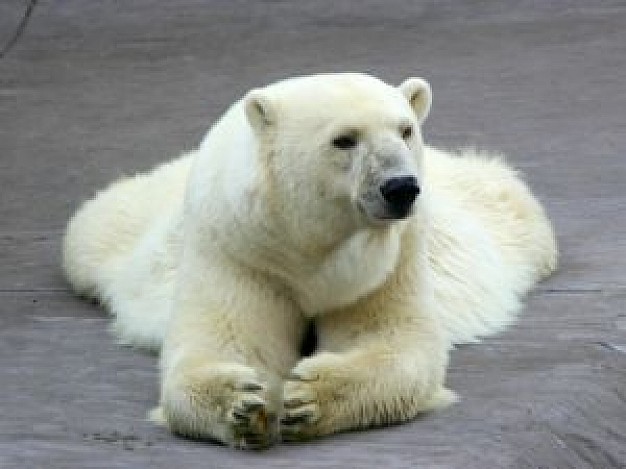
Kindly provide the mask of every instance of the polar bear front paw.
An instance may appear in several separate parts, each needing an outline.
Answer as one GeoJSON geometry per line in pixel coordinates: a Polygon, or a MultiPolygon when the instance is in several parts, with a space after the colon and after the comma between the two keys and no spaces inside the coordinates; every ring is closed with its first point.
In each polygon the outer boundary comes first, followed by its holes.
{"type": "Polygon", "coordinates": [[[259,380],[254,370],[242,365],[226,363],[187,368],[179,371],[177,378],[166,381],[166,387],[162,404],[163,415],[170,429],[176,433],[197,438],[216,439],[230,446],[241,449],[261,449],[269,446],[276,441],[278,434],[276,399],[272,399],[268,387],[259,380]]]}
{"type": "Polygon", "coordinates": [[[232,445],[237,448],[246,449],[260,449],[270,446],[274,441],[275,416],[268,409],[267,403],[263,396],[264,386],[254,382],[243,383],[240,388],[235,390],[231,408],[227,414],[227,421],[231,428],[232,440],[232,445]]]}
{"type": "Polygon", "coordinates": [[[284,411],[280,421],[282,438],[286,441],[297,441],[307,439],[317,435],[316,426],[321,418],[320,406],[317,398],[313,382],[305,380],[301,377],[293,374],[285,384],[283,405],[284,411]]]}
{"type": "Polygon", "coordinates": [[[300,441],[327,434],[337,431],[335,412],[341,410],[343,398],[340,381],[333,379],[337,368],[333,367],[329,361],[334,361],[329,353],[327,357],[319,356],[303,360],[292,372],[288,379],[284,384],[283,393],[283,413],[280,420],[281,434],[283,441],[300,441]]]}

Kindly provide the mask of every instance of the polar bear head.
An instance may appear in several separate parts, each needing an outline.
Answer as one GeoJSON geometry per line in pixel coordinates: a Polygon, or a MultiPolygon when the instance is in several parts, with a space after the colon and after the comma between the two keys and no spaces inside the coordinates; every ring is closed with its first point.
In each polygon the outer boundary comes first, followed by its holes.
{"type": "Polygon", "coordinates": [[[420,190],[420,173],[423,143],[420,128],[431,106],[431,90],[427,82],[419,78],[409,78],[398,87],[391,86],[371,76],[351,73],[317,75],[291,79],[250,91],[243,101],[246,117],[258,142],[258,150],[267,180],[264,185],[271,189],[269,196],[291,222],[311,242],[316,231],[321,238],[337,236],[360,227],[384,227],[411,216],[417,209],[420,190]]]}

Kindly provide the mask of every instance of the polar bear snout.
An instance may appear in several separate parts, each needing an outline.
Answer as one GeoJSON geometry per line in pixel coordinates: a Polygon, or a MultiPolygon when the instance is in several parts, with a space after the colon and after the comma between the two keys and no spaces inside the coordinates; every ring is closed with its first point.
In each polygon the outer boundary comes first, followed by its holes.
{"type": "Polygon", "coordinates": [[[380,192],[387,206],[391,216],[389,218],[401,219],[407,217],[410,213],[414,202],[420,192],[420,188],[416,177],[412,176],[400,176],[390,178],[384,181],[380,187],[380,192]]]}
{"type": "Polygon", "coordinates": [[[420,193],[421,189],[417,177],[411,174],[396,174],[381,178],[367,188],[358,201],[358,206],[361,212],[365,217],[368,224],[378,225],[381,223],[386,224],[398,220],[404,219],[412,215],[416,200],[420,193]]]}

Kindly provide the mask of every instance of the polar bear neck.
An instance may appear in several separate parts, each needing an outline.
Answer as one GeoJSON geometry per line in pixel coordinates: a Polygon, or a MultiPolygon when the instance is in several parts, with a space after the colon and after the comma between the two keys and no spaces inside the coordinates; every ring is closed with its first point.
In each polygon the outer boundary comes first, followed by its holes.
{"type": "Polygon", "coordinates": [[[347,239],[310,269],[298,272],[288,280],[305,315],[312,317],[334,309],[344,307],[355,302],[382,285],[397,264],[399,256],[401,243],[400,229],[394,227],[384,230],[362,229],[347,239]]]}
{"type": "Polygon", "coordinates": [[[300,307],[305,316],[313,317],[335,309],[350,305],[382,285],[398,263],[401,248],[402,228],[399,224],[383,230],[366,228],[357,231],[332,248],[317,256],[299,250],[285,241],[268,233],[251,237],[245,236],[246,230],[238,230],[237,234],[221,239],[222,255],[227,254],[237,264],[271,277],[285,290],[300,307]]]}
{"type": "MultiPolygon", "coordinates": [[[[358,229],[332,245],[303,248],[270,224],[261,222],[260,218],[250,217],[239,218],[233,212],[227,221],[223,219],[211,226],[221,228],[208,230],[201,234],[204,256],[227,256],[234,264],[272,278],[281,291],[287,291],[306,317],[313,317],[354,303],[383,284],[398,263],[404,231],[408,228],[408,223],[402,222],[383,228],[377,227],[358,229]]],[[[197,229],[199,225],[194,223],[191,229],[197,229]]]]}

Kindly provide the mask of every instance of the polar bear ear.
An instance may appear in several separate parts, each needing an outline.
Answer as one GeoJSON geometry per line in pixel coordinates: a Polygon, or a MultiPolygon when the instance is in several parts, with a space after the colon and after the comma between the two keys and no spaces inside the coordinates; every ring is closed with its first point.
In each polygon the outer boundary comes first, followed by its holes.
{"type": "Polygon", "coordinates": [[[248,93],[244,99],[245,112],[248,120],[253,129],[258,130],[264,130],[275,123],[275,111],[272,103],[263,90],[255,89],[248,93]]]}
{"type": "Polygon", "coordinates": [[[432,101],[432,93],[431,88],[428,82],[420,78],[407,78],[399,87],[400,91],[404,94],[409,103],[413,109],[417,118],[420,123],[425,120],[429,113],[432,101]]]}

